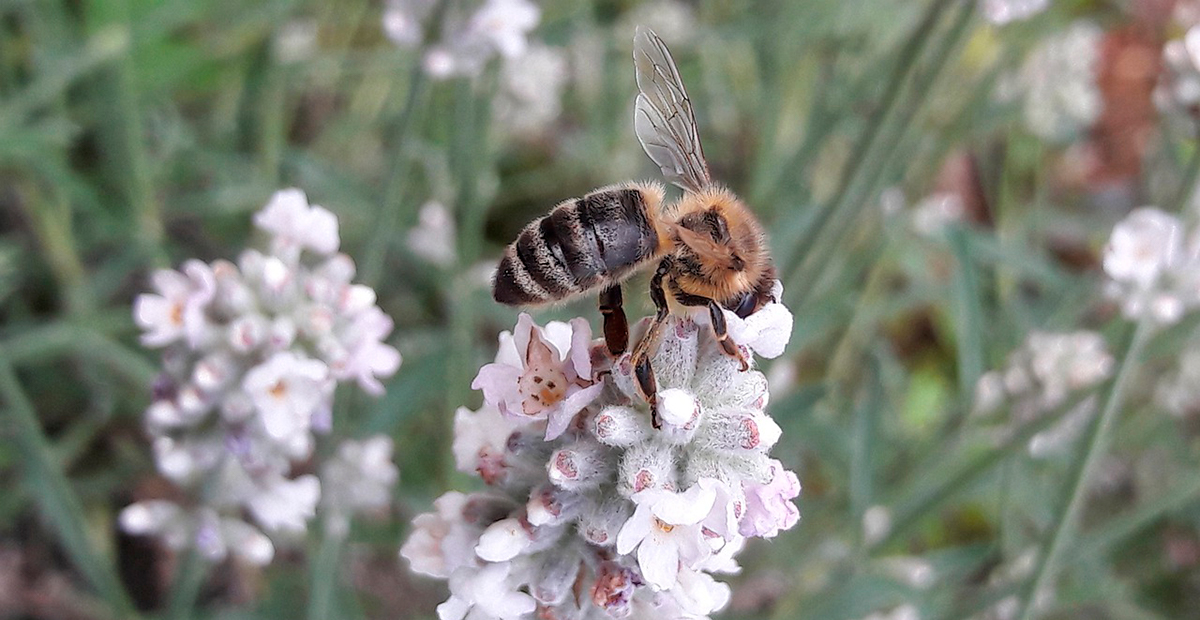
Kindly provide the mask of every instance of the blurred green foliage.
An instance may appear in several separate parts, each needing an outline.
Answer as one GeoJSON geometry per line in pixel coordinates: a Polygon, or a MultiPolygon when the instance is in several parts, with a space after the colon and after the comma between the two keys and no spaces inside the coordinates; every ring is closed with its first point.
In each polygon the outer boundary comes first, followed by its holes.
{"type": "MultiPolygon", "coordinates": [[[[541,132],[517,136],[490,122],[497,68],[474,80],[431,81],[420,69],[420,53],[395,47],[383,36],[379,2],[280,0],[4,0],[0,12],[0,430],[0,554],[23,565],[20,587],[33,591],[54,575],[68,586],[49,607],[0,610],[18,617],[126,617],[163,614],[177,580],[173,617],[196,613],[210,618],[431,617],[445,586],[409,575],[394,555],[409,520],[443,490],[471,484],[452,468],[450,422],[456,406],[480,404],[468,384],[516,313],[493,303],[475,264],[493,260],[524,223],[564,199],[610,183],[654,176],[632,132],[632,0],[546,0],[536,38],[574,54],[562,116],[541,132]],[[299,186],[340,217],[343,246],[396,324],[393,340],[406,358],[383,398],[339,393],[336,432],[347,437],[379,432],[394,436],[401,479],[391,520],[360,524],[345,549],[312,546],[284,555],[261,575],[227,567],[206,581],[198,566],[174,579],[162,550],[117,535],[115,513],[156,480],[139,424],[158,361],[139,347],[129,307],[153,270],[196,258],[233,257],[251,239],[250,214],[282,186],[299,186]],[[411,253],[404,238],[428,199],[451,209],[458,232],[454,265],[435,267],[411,253]],[[280,55],[280,34],[295,24],[315,26],[312,47],[295,59],[280,55]]],[[[695,102],[708,158],[717,177],[744,196],[766,223],[796,324],[788,355],[764,366],[776,381],[771,410],[786,431],[775,455],[802,474],[801,524],[773,541],[751,543],[727,618],[853,619],[908,602],[925,618],[968,618],[1013,595],[1024,610],[1036,580],[1056,593],[1045,618],[1184,618],[1200,606],[1200,515],[1196,423],[1168,417],[1151,405],[1154,371],[1169,367],[1195,320],[1127,347],[1132,329],[1101,296],[1097,252],[1121,211],[1140,201],[1176,207],[1193,141],[1158,133],[1141,155],[1147,171],[1123,182],[1130,197],[1113,208],[1105,187],[1065,185],[1056,169],[1066,152],[1024,132],[1018,106],[994,94],[1036,41],[1083,14],[1115,30],[1139,19],[1136,3],[1058,2],[1047,14],[999,29],[980,20],[974,3],[947,0],[699,1],[685,3],[696,23],[673,51],[695,102]],[[1095,392],[1107,408],[1077,441],[1050,459],[1032,459],[1025,444],[1068,408],[997,435],[969,415],[978,377],[1002,363],[1032,329],[1102,331],[1124,372],[1095,392]],[[945,185],[947,162],[968,162],[979,210],[941,235],[922,236],[879,204],[885,187],[918,197],[945,185]]],[[[543,312],[539,319],[598,315],[588,302],[543,312]]],[[[625,295],[634,314],[648,307],[637,280],[625,295]]]]}

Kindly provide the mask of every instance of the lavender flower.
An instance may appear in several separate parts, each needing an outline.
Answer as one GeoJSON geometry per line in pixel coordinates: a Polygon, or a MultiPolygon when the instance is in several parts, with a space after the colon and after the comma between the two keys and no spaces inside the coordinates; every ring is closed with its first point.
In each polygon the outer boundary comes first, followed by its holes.
{"type": "Polygon", "coordinates": [[[386,508],[391,500],[391,491],[398,479],[399,473],[397,467],[392,463],[393,443],[389,436],[376,435],[362,441],[348,440],[340,444],[334,457],[325,462],[321,469],[321,484],[323,491],[321,498],[326,529],[335,536],[343,538],[349,530],[350,517],[356,514],[386,508]]]}
{"type": "MultiPolygon", "coordinates": [[[[288,476],[293,464],[311,456],[315,433],[329,429],[335,384],[353,380],[371,394],[382,393],[380,378],[392,375],[401,363],[399,352],[383,342],[393,323],[376,305],[372,289],[353,283],[354,261],[339,253],[338,221],[331,212],[309,203],[303,192],[293,189],[277,192],[253,220],[269,237],[269,254],[247,249],[235,264],[221,260],[208,264],[191,259],[180,272],[162,269],[151,277],[156,292],[142,295],[135,302],[134,315],[147,346],[162,348],[164,371],[155,385],[154,400],[145,414],[159,472],[192,491],[207,488],[200,504],[190,510],[157,500],[137,503],[122,511],[121,525],[132,534],[158,534],[173,548],[196,546],[210,559],[221,560],[230,550],[255,563],[269,563],[275,548],[264,532],[287,537],[303,533],[321,498],[321,482],[313,475],[288,476]],[[255,525],[240,520],[242,514],[250,515],[255,525]]],[[[335,516],[379,502],[377,492],[368,499],[353,494],[363,488],[346,480],[355,460],[388,485],[390,446],[371,443],[345,446],[339,456],[350,463],[328,465],[323,475],[336,482],[324,503],[335,516]]]]}
{"type": "Polygon", "coordinates": [[[1125,315],[1131,319],[1147,319],[1161,325],[1174,324],[1189,310],[1200,304],[1200,246],[1186,241],[1187,232],[1179,218],[1152,207],[1136,209],[1115,226],[1104,254],[1103,267],[1110,279],[1107,285],[1108,294],[1119,301],[1125,315]]]}
{"type": "MultiPolygon", "coordinates": [[[[1005,403],[1009,405],[1011,419],[1018,423],[1025,423],[1044,415],[1066,403],[1071,395],[1095,386],[1109,377],[1113,371],[1114,361],[1099,333],[1079,331],[1070,333],[1032,332],[1022,346],[1011,354],[1005,369],[986,373],[977,383],[975,413],[982,416],[992,413],[1005,403]]],[[[1096,409],[1095,397],[1090,397],[1080,402],[1054,426],[1037,434],[1030,440],[1029,449],[1033,456],[1048,455],[1077,437],[1096,409]]]]}
{"type": "Polygon", "coordinates": [[[1163,49],[1163,69],[1153,94],[1155,103],[1168,121],[1181,130],[1194,135],[1196,128],[1196,121],[1200,113],[1200,26],[1190,26],[1183,37],[1170,40],[1165,43],[1163,49]]]}
{"type": "MultiPolygon", "coordinates": [[[[401,551],[414,571],[449,580],[452,597],[438,608],[440,618],[704,618],[729,601],[729,589],[711,574],[738,571],[735,559],[747,536],[772,536],[795,525],[799,515],[792,501],[800,491],[796,476],[766,454],[782,432],[764,410],[768,400],[766,377],[756,370],[741,372],[737,362],[722,352],[702,318],[670,316],[652,362],[658,379],[662,429],[652,429],[648,408],[635,391],[628,354],[612,362],[610,370],[599,371],[592,363],[608,356],[603,341],[592,341],[590,326],[582,319],[539,327],[522,314],[513,333],[503,332],[495,362],[482,367],[473,385],[484,392],[484,405],[477,411],[461,409],[456,413],[454,451],[459,470],[480,476],[489,489],[472,494],[448,493],[434,502],[438,512],[420,515],[401,551]]],[[[744,320],[728,312],[729,332],[750,353],[779,356],[790,335],[792,316],[783,305],[774,302],[744,320]]]]}
{"type": "Polygon", "coordinates": [[[434,265],[442,267],[452,267],[457,261],[455,224],[452,213],[439,202],[431,201],[422,206],[418,215],[419,221],[417,226],[410,230],[407,236],[407,245],[414,254],[434,265]]]}
{"type": "Polygon", "coordinates": [[[1031,132],[1047,141],[1060,142],[1070,141],[1097,120],[1102,110],[1103,100],[1096,83],[1100,56],[1100,44],[1103,32],[1096,24],[1080,21],[1045,41],[1032,51],[1017,77],[1018,87],[1024,96],[1024,112],[1026,124],[1031,132]]]}
{"type": "Polygon", "coordinates": [[[560,115],[562,93],[569,76],[565,53],[558,49],[539,44],[533,44],[522,54],[506,61],[500,71],[500,91],[494,101],[493,110],[497,125],[509,133],[519,135],[537,135],[560,115]]]}
{"type": "Polygon", "coordinates": [[[988,21],[997,26],[1002,26],[1012,22],[1026,20],[1046,10],[1050,4],[1050,0],[980,0],[979,4],[983,14],[988,21]]]}
{"type": "MultiPolygon", "coordinates": [[[[442,38],[426,51],[423,62],[426,73],[437,80],[460,76],[472,77],[479,75],[493,57],[498,56],[508,59],[518,57],[526,52],[526,34],[536,26],[540,18],[540,9],[528,0],[487,0],[467,13],[451,7],[442,25],[442,38]]],[[[430,14],[434,3],[429,0],[392,0],[385,11],[383,21],[384,32],[399,46],[411,48],[420,44],[423,24],[430,14]]]]}

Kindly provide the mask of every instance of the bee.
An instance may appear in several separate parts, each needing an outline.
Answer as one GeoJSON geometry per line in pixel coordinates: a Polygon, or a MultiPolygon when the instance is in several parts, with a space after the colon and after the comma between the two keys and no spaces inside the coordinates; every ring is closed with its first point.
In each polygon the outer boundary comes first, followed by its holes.
{"type": "Polygon", "coordinates": [[[742,371],[749,369],[743,353],[728,335],[723,308],[744,318],[771,301],[775,273],[761,225],[738,197],[712,179],[700,143],[693,107],[666,45],[653,31],[639,26],[634,39],[634,64],[638,89],[634,117],[634,130],[646,154],[659,166],[665,179],[684,190],[681,199],[667,203],[663,186],[655,182],[614,184],[557,204],[548,214],[528,224],[506,249],[493,281],[493,298],[504,305],[538,306],[567,300],[597,291],[607,349],[614,357],[622,355],[628,346],[629,330],[623,307],[621,283],[639,270],[655,264],[649,292],[657,312],[630,355],[638,389],[651,408],[653,424],[658,429],[656,382],[650,360],[668,315],[706,309],[715,335],[724,353],[740,361],[742,371]]]}

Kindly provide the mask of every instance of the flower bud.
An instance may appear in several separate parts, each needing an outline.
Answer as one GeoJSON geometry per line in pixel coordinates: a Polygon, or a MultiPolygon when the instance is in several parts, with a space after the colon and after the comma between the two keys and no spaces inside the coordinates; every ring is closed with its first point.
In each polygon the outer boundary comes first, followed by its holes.
{"type": "Polygon", "coordinates": [[[614,495],[598,502],[590,500],[582,509],[579,519],[579,529],[586,541],[594,545],[602,547],[610,547],[615,545],[617,535],[621,527],[629,517],[632,512],[632,508],[629,502],[622,497],[614,495]]]}
{"type": "Polygon", "coordinates": [[[603,444],[616,447],[626,447],[645,440],[650,436],[653,430],[649,423],[647,414],[628,406],[611,406],[603,409],[600,413],[588,420],[589,430],[603,444]]]}
{"type": "Polygon", "coordinates": [[[696,433],[701,415],[701,407],[699,401],[687,391],[681,389],[673,388],[660,391],[658,395],[658,412],[662,427],[659,431],[662,440],[675,445],[686,445],[696,433]]]}
{"type": "Polygon", "coordinates": [[[547,484],[543,484],[532,491],[526,506],[527,519],[532,526],[554,525],[573,520],[579,513],[583,504],[583,498],[575,493],[547,484]]]}
{"type": "Polygon", "coordinates": [[[592,441],[582,440],[555,451],[551,456],[547,466],[550,481],[560,488],[572,490],[579,490],[598,486],[608,477],[611,465],[607,460],[604,448],[601,444],[592,441]]]}
{"type": "Polygon", "coordinates": [[[523,552],[532,542],[531,534],[519,519],[510,517],[496,522],[489,526],[480,537],[479,542],[475,549],[476,553],[481,559],[491,562],[501,562],[509,560],[523,552]]]}
{"type": "Polygon", "coordinates": [[[553,553],[548,554],[548,559],[536,569],[536,576],[530,589],[530,594],[542,604],[552,606],[561,603],[567,598],[583,569],[582,560],[578,553],[572,549],[555,549],[553,553]]]}
{"type": "Polygon", "coordinates": [[[626,452],[621,462],[618,484],[622,494],[629,495],[650,488],[675,488],[675,455],[671,447],[653,442],[648,442],[635,446],[626,452]]]}

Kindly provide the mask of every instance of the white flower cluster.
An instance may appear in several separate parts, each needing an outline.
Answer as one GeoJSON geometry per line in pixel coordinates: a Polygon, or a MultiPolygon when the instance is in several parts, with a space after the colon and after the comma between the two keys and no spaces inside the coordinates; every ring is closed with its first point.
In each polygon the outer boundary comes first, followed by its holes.
{"type": "MultiPolygon", "coordinates": [[[[538,24],[541,9],[528,0],[485,0],[471,11],[461,11],[452,6],[443,26],[441,39],[424,52],[423,65],[426,73],[437,80],[455,77],[475,77],[480,75],[491,59],[498,56],[502,59],[498,92],[493,104],[494,125],[501,130],[513,134],[537,134],[560,115],[562,93],[571,74],[564,50],[526,41],[526,35],[538,24]]],[[[403,47],[416,47],[421,41],[423,25],[432,11],[433,0],[391,0],[384,14],[384,30],[395,43],[403,47]]]]}
{"type": "Polygon", "coordinates": [[[1100,56],[1100,48],[1103,32],[1097,25],[1084,21],[1079,21],[1045,41],[1032,51],[1017,77],[1019,87],[1025,98],[1024,113],[1026,124],[1031,132],[1047,141],[1066,142],[1075,138],[1099,118],[1104,103],[1097,85],[1100,56]]]}
{"type": "Polygon", "coordinates": [[[1050,4],[1050,0],[979,0],[980,8],[985,18],[994,25],[1001,26],[1013,22],[1026,20],[1046,10],[1050,4]]]}
{"type": "Polygon", "coordinates": [[[1156,105],[1165,116],[1179,126],[1195,134],[1197,118],[1200,118],[1200,26],[1191,26],[1182,38],[1173,39],[1165,43],[1163,49],[1163,72],[1153,94],[1156,105]]]}
{"type": "MultiPolygon", "coordinates": [[[[725,606],[731,592],[710,574],[738,571],[734,558],[749,536],[771,537],[795,524],[800,516],[792,501],[800,492],[797,476],[767,454],[782,432],[765,410],[768,398],[766,378],[756,370],[741,372],[736,361],[722,353],[709,328],[690,318],[670,316],[652,362],[657,379],[661,429],[652,428],[648,408],[634,388],[628,353],[603,370],[595,360],[609,361],[603,340],[594,341],[584,319],[538,327],[523,314],[513,334],[502,333],[495,363],[484,365],[472,386],[483,391],[485,405],[476,413],[462,408],[456,414],[454,450],[459,470],[480,476],[489,489],[474,494],[448,493],[434,502],[438,512],[420,515],[401,553],[417,572],[449,580],[452,597],[437,609],[441,620],[564,618],[703,618],[725,606]]],[[[773,302],[745,320],[726,312],[731,337],[752,351],[771,358],[781,353],[791,331],[791,313],[773,302]]]]}
{"type": "MultiPolygon", "coordinates": [[[[335,384],[353,380],[371,394],[383,393],[379,378],[393,375],[401,361],[398,351],[382,341],[392,331],[393,321],[377,307],[373,289],[352,283],[355,267],[351,258],[337,252],[340,241],[336,216],[319,206],[310,206],[303,192],[293,189],[278,191],[255,217],[255,224],[270,235],[270,253],[246,250],[237,262],[188,260],[181,271],[161,270],[151,276],[155,293],[138,296],[133,309],[145,346],[162,348],[164,372],[156,383],[145,421],[159,471],[175,483],[204,495],[203,505],[187,509],[162,500],[134,504],[121,512],[121,525],[132,534],[161,534],[173,548],[195,545],[205,556],[217,561],[231,551],[256,564],[271,561],[273,544],[258,528],[272,534],[303,533],[321,495],[321,482],[312,474],[288,477],[293,464],[311,457],[315,432],[329,430],[335,384]],[[242,513],[249,514],[258,527],[241,520],[242,513]]],[[[391,445],[371,444],[369,461],[375,466],[390,459],[391,445]]],[[[344,506],[363,507],[371,502],[350,502],[344,506]]],[[[342,455],[353,462],[353,447],[342,455]]]]}
{"type": "Polygon", "coordinates": [[[561,112],[562,93],[569,77],[568,65],[565,53],[558,49],[535,43],[522,55],[506,60],[500,71],[501,88],[493,104],[493,111],[497,126],[510,134],[535,134],[558,118],[561,112]]]}
{"type": "MultiPolygon", "coordinates": [[[[538,24],[541,9],[528,0],[485,0],[482,4],[467,12],[460,12],[457,6],[451,7],[443,22],[441,40],[426,51],[423,62],[426,73],[436,79],[478,75],[493,57],[515,58],[525,53],[527,45],[526,34],[538,24]]],[[[398,46],[413,48],[421,43],[423,25],[436,4],[433,0],[390,0],[383,16],[384,31],[398,46]]]]}
{"type": "Polygon", "coordinates": [[[1174,324],[1188,311],[1200,305],[1200,241],[1195,230],[1188,232],[1179,218],[1153,207],[1144,207],[1135,210],[1115,226],[1104,253],[1103,267],[1109,277],[1106,292],[1119,301],[1126,316],[1133,320],[1144,319],[1163,325],[1174,324]]]}
{"type": "MultiPolygon", "coordinates": [[[[976,386],[975,414],[988,415],[1007,403],[1011,419],[1019,424],[1029,422],[1067,403],[1071,395],[1096,385],[1108,378],[1113,371],[1114,361],[1100,334],[1088,331],[1057,333],[1035,331],[1030,334],[1023,345],[1011,354],[1006,369],[985,373],[976,386]]],[[[1035,456],[1045,456],[1075,437],[1095,410],[1094,397],[1082,401],[1055,426],[1035,435],[1030,441],[1029,450],[1035,456]]]]}
{"type": "Polygon", "coordinates": [[[952,192],[938,192],[927,196],[913,206],[911,215],[913,229],[919,234],[926,237],[935,237],[943,234],[954,225],[965,223],[968,219],[966,207],[960,195],[952,192]]]}
{"type": "Polygon", "coordinates": [[[1180,418],[1194,416],[1200,412],[1200,345],[1193,340],[1180,351],[1177,368],[1160,381],[1155,392],[1155,400],[1158,405],[1174,416],[1180,418]]]}

